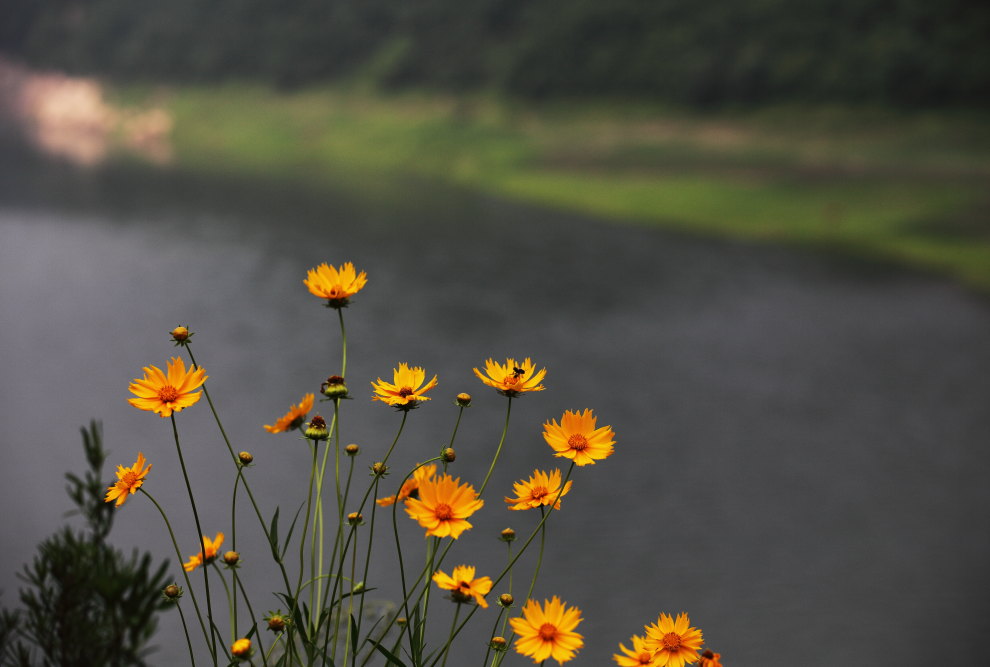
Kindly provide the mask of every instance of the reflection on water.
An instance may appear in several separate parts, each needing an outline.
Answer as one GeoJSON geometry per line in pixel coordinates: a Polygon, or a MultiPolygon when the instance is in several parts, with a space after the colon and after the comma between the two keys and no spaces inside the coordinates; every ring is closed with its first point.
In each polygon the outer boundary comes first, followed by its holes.
{"type": "MultiPolygon", "coordinates": [[[[103,419],[113,463],[131,461],[139,449],[154,463],[147,487],[190,526],[167,422],[126,405],[126,385],[147,363],[163,364],[172,353],[166,331],[188,323],[235,447],[254,452],[256,494],[290,512],[303,500],[308,453],[301,442],[260,429],[335,369],[338,351],[334,318],[301,286],[307,267],[350,259],[369,273],[369,284],[347,311],[351,400],[343,417],[344,439],[363,445],[362,467],[390,443],[399,417],[371,400],[368,382],[405,360],[440,376],[437,400],[412,414],[394,461],[400,468],[424,459],[448,437],[456,411],[445,398],[466,390],[477,397],[458,435],[456,473],[471,481],[482,478],[501,427],[505,400],[482,387],[469,370],[488,357],[530,356],[549,369],[547,389],[514,405],[505,463],[492,479],[488,506],[450,558],[494,574],[505,554],[496,536],[507,524],[524,531],[536,518],[502,510],[498,496],[517,479],[554,464],[540,435],[542,423],[568,409],[592,408],[617,434],[616,454],[602,464],[576,471],[574,489],[553,522],[537,596],[559,595],[584,610],[587,645],[573,665],[607,665],[618,643],[664,612],[686,611],[731,664],[881,664],[976,660],[990,626],[987,604],[972,592],[985,589],[990,539],[981,527],[988,508],[986,436],[990,427],[990,305],[952,285],[780,249],[687,239],[651,230],[620,228],[462,193],[402,183],[367,201],[336,191],[312,195],[123,170],[83,174],[21,160],[0,179],[0,339],[6,388],[0,410],[4,434],[3,517],[6,604],[19,583],[11,574],[62,518],[62,472],[82,465],[77,428],[93,416],[103,419]],[[916,641],[918,636],[951,636],[951,646],[916,641]]],[[[207,410],[190,409],[179,420],[207,533],[228,529],[232,476],[207,410]]],[[[264,543],[243,506],[237,538],[257,608],[276,608],[264,543]]],[[[168,554],[170,547],[152,507],[134,501],[121,510],[114,540],[168,554]]],[[[167,616],[155,664],[183,663],[178,620],[167,616]]],[[[478,661],[491,613],[468,629],[455,665],[478,661]]],[[[383,558],[373,576],[389,591],[395,564],[383,558]]],[[[418,528],[402,524],[413,550],[422,542],[418,528]]],[[[190,554],[195,535],[188,525],[178,537],[190,554]]]]}

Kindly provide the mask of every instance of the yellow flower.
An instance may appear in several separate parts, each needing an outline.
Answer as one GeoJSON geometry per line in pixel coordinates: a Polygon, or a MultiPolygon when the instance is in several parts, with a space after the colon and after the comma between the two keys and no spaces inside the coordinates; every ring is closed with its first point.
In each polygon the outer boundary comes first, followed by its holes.
{"type": "Polygon", "coordinates": [[[487,608],[488,604],[484,598],[491,590],[493,586],[491,578],[486,576],[475,579],[476,568],[472,566],[463,565],[454,567],[451,577],[441,571],[437,571],[432,578],[440,589],[452,591],[452,598],[455,602],[462,603],[467,602],[473,597],[477,604],[483,608],[487,608]]]}
{"type": "Polygon", "coordinates": [[[477,368],[472,369],[476,376],[485,384],[496,389],[500,394],[511,397],[530,391],[541,391],[545,389],[541,382],[546,374],[546,368],[536,371],[533,363],[529,357],[519,364],[512,358],[508,358],[503,366],[490,358],[486,362],[485,375],[477,368]]]}
{"type": "Polygon", "coordinates": [[[182,567],[188,572],[193,570],[201,565],[211,563],[217,556],[220,547],[224,540],[224,533],[218,532],[215,538],[211,540],[207,536],[203,536],[203,540],[205,548],[205,559],[203,549],[197,554],[189,557],[189,559],[182,567]]]}
{"type": "Polygon", "coordinates": [[[561,471],[557,468],[551,473],[547,473],[540,470],[535,470],[529,480],[522,480],[513,484],[516,498],[505,497],[505,502],[510,504],[509,510],[523,510],[538,507],[542,505],[548,506],[553,503],[553,509],[560,509],[560,498],[568,493],[573,481],[567,481],[561,492],[561,471]]]}
{"type": "Polygon", "coordinates": [[[426,528],[426,535],[457,538],[464,531],[473,526],[466,519],[483,506],[484,501],[478,498],[475,489],[468,483],[461,484],[459,479],[445,473],[441,477],[425,479],[419,483],[419,498],[408,498],[405,505],[405,510],[410,517],[418,521],[421,527],[426,528]]]}
{"type": "Polygon", "coordinates": [[[661,613],[656,624],[645,626],[646,636],[644,645],[647,649],[655,652],[658,666],[679,667],[696,662],[699,658],[698,652],[703,642],[702,631],[693,627],[689,627],[689,619],[687,613],[679,613],[675,621],[671,616],[661,613]]]}
{"type": "Polygon", "coordinates": [[[659,658],[655,651],[646,648],[644,644],[645,640],[642,636],[635,635],[630,638],[633,644],[633,649],[627,649],[621,642],[618,647],[625,655],[617,654],[613,654],[614,661],[621,667],[657,667],[660,665],[659,658]]]}
{"type": "Polygon", "coordinates": [[[576,465],[581,466],[594,463],[611,455],[614,450],[614,433],[609,426],[596,428],[597,419],[589,408],[582,413],[566,410],[559,425],[555,419],[544,424],[544,437],[549,446],[555,450],[555,456],[572,459],[576,465]]]}
{"type": "Polygon", "coordinates": [[[201,398],[201,392],[195,391],[208,379],[203,368],[192,368],[187,372],[181,358],[174,357],[167,363],[167,374],[155,366],[143,367],[144,377],[133,381],[129,386],[129,390],[138,397],[128,399],[129,403],[138,409],[155,412],[164,418],[196,403],[201,398]]]}
{"type": "Polygon", "coordinates": [[[578,650],[584,645],[582,635],[573,631],[582,619],[580,610],[574,606],[569,608],[555,596],[542,606],[533,599],[528,600],[522,610],[523,616],[509,620],[513,631],[520,636],[515,645],[516,651],[533,659],[535,663],[540,663],[551,657],[561,664],[573,658],[578,650]]]}
{"type": "Polygon", "coordinates": [[[117,481],[109,487],[104,502],[111,502],[115,500],[118,507],[124,503],[129,494],[135,494],[142,485],[144,480],[151,468],[150,463],[145,467],[146,462],[143,453],[139,453],[136,462],[129,468],[118,465],[116,473],[117,481]]]}
{"type": "Polygon", "coordinates": [[[436,473],[437,466],[433,464],[417,467],[413,474],[413,477],[405,481],[402,485],[397,495],[378,499],[375,502],[380,506],[390,506],[394,504],[398,501],[403,501],[411,497],[414,498],[418,497],[419,486],[425,480],[432,478],[436,473]]]}
{"type": "Polygon", "coordinates": [[[339,308],[347,306],[351,297],[363,288],[367,281],[366,273],[362,270],[358,275],[352,262],[346,262],[339,269],[324,263],[313,269],[308,270],[308,276],[304,283],[313,295],[327,299],[329,307],[339,308]]]}
{"type": "Polygon", "coordinates": [[[291,406],[285,415],[277,419],[274,425],[264,425],[265,430],[271,433],[287,432],[296,429],[304,422],[308,412],[312,409],[314,400],[314,394],[306,393],[298,405],[291,406]]]}
{"type": "Polygon", "coordinates": [[[700,659],[699,667],[723,667],[723,666],[720,660],[721,656],[719,653],[715,653],[710,650],[706,650],[702,652],[700,659]]]}
{"type": "Polygon", "coordinates": [[[251,641],[246,638],[240,638],[233,643],[231,647],[231,654],[237,658],[246,658],[250,656],[252,647],[251,641]]]}
{"type": "Polygon", "coordinates": [[[393,383],[384,382],[379,376],[376,382],[371,383],[376,393],[372,400],[380,400],[391,406],[403,409],[410,409],[416,407],[419,401],[431,400],[423,394],[438,385],[436,374],[424,387],[425,371],[422,367],[411,367],[402,362],[393,372],[393,383]]]}

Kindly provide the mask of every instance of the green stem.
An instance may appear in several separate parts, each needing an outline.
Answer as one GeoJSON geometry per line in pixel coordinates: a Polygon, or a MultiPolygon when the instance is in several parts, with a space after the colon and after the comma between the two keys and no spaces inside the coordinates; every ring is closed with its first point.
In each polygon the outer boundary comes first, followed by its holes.
{"type": "MultiPolygon", "coordinates": [[[[488,664],[488,657],[491,653],[492,649],[491,639],[494,638],[500,621],[506,609],[499,604],[499,611],[491,630],[489,643],[486,652],[483,662],[483,667],[488,664]]],[[[493,659],[493,666],[495,662],[493,659]]]]}
{"type": "MultiPolygon", "coordinates": [[[[301,592],[305,566],[306,531],[308,530],[312,507],[313,489],[317,466],[318,446],[319,440],[312,440],[313,455],[309,479],[307,499],[307,507],[303,525],[303,533],[300,539],[299,558],[299,573],[296,586],[294,598],[294,605],[298,606],[298,598],[301,592]]],[[[312,615],[316,610],[310,609],[312,615]]],[[[294,615],[295,608],[291,611],[294,615]]]]}
{"type": "MultiPolygon", "coordinates": [[[[232,495],[231,512],[231,531],[232,535],[231,542],[231,549],[236,552],[236,539],[237,535],[236,530],[236,502],[239,485],[242,478],[239,472],[235,479],[235,483],[232,495]]],[[[236,633],[237,621],[237,588],[233,588],[232,605],[232,624],[231,633],[236,633]]],[[[236,641],[236,634],[232,640],[236,641]]]]}
{"type": "Polygon", "coordinates": [[[182,625],[189,652],[192,667],[195,667],[196,664],[185,618],[180,604],[176,601],[176,606],[179,612],[182,625]]]}
{"type": "Polygon", "coordinates": [[[343,316],[343,311],[342,307],[337,309],[339,319],[342,341],[342,352],[341,375],[346,380],[347,350],[347,342],[346,333],[343,316]]]}
{"type": "MultiPolygon", "coordinates": [[[[202,530],[197,508],[182,453],[174,413],[170,417],[173,433],[181,469],[192,509],[201,548],[201,553],[204,561],[203,568],[209,624],[212,630],[215,626],[213,618],[211,595],[208,573],[205,562],[206,556],[205,536],[202,530]]],[[[217,663],[216,639],[211,630],[211,654],[215,666],[217,663]]]]}
{"type": "Polygon", "coordinates": [[[506,438],[510,415],[513,396],[507,397],[507,407],[505,421],[500,440],[491,464],[478,493],[478,497],[481,497],[493,472],[500,455],[504,443],[506,438]]]}
{"type": "Polygon", "coordinates": [[[457,603],[450,630],[450,634],[447,642],[443,648],[443,660],[440,667],[445,667],[449,653],[450,648],[454,637],[453,633],[454,633],[459,615],[461,604],[457,603]]]}
{"type": "MultiPolygon", "coordinates": [[[[351,594],[348,598],[348,622],[345,643],[345,651],[342,665],[346,667],[348,660],[348,656],[352,641],[352,626],[349,620],[352,618],[353,612],[354,593],[356,585],[355,579],[357,555],[358,541],[355,532],[355,538],[352,545],[351,564],[351,594]]],[[[362,593],[362,600],[364,596],[362,593]]]]}

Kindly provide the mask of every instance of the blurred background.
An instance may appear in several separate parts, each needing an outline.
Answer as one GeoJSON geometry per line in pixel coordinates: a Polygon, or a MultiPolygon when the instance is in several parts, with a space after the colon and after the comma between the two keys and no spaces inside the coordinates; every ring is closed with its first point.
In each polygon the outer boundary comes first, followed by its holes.
{"type": "MultiPolygon", "coordinates": [[[[191,555],[196,544],[167,422],[126,404],[129,380],[174,354],[166,332],[187,324],[234,447],[255,453],[254,488],[266,511],[292,512],[305,496],[307,449],[293,438],[261,430],[338,368],[336,321],[301,284],[310,266],[354,260],[370,281],[348,310],[350,401],[342,438],[362,445],[361,472],[389,445],[399,418],[371,400],[369,383],[405,360],[440,375],[434,401],[414,413],[396,456],[396,469],[427,459],[453,428],[455,393],[475,395],[458,437],[455,474],[478,483],[500,434],[504,401],[469,372],[488,358],[529,357],[548,369],[547,390],[517,402],[503,464],[493,477],[484,512],[450,557],[495,575],[504,561],[498,531],[535,525],[536,518],[499,507],[512,482],[555,464],[539,432],[565,410],[591,408],[616,431],[616,455],[575,475],[575,488],[552,523],[537,598],[557,595],[584,611],[585,646],[573,665],[602,665],[660,612],[686,611],[727,665],[977,663],[990,627],[987,580],[990,453],[990,189],[990,5],[892,0],[650,2],[303,0],[261,1],[5,0],[0,10],[0,343],[4,372],[2,485],[3,607],[17,607],[18,571],[64,519],[63,473],[84,467],[77,427],[102,418],[113,465],[129,465],[141,450],[154,466],[146,486],[175,516],[180,544],[191,555]]],[[[178,415],[207,534],[229,530],[232,473],[205,404],[178,415]]],[[[154,508],[137,497],[119,510],[113,543],[167,557],[172,549],[154,508]]],[[[244,506],[238,539],[257,609],[278,607],[264,540],[244,506]]],[[[185,648],[176,614],[165,613],[149,664],[184,664],[185,648]]],[[[453,663],[480,662],[492,613],[466,628],[453,663]]],[[[372,568],[386,603],[396,570],[386,550],[372,568]]],[[[405,537],[418,549],[420,529],[405,525],[405,537]]],[[[511,652],[506,665],[531,662],[511,652]]]]}

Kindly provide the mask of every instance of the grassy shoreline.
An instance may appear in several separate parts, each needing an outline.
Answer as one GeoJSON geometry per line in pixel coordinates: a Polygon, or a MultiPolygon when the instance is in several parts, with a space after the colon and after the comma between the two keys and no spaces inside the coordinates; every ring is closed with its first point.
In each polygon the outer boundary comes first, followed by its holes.
{"type": "Polygon", "coordinates": [[[257,87],[234,85],[215,88],[177,88],[163,97],[176,122],[173,138],[179,168],[206,173],[226,172],[317,186],[331,178],[373,190],[382,179],[409,174],[506,197],[586,213],[617,221],[660,226],[694,233],[816,246],[939,272],[986,292],[990,289],[990,126],[980,114],[953,112],[902,114],[883,110],[779,109],[699,116],[651,107],[562,103],[535,108],[482,98],[457,98],[419,94],[387,96],[357,90],[313,89],[286,95],[257,87]]]}

